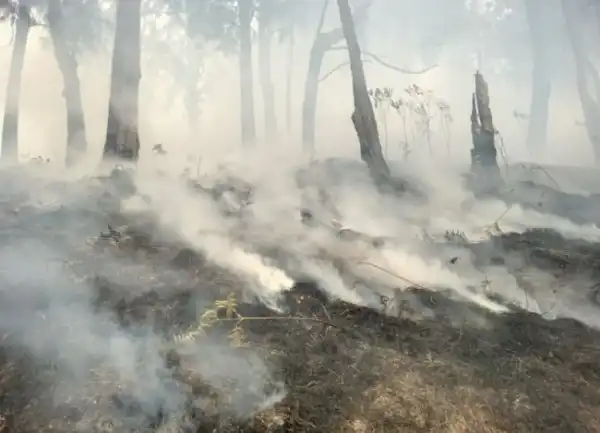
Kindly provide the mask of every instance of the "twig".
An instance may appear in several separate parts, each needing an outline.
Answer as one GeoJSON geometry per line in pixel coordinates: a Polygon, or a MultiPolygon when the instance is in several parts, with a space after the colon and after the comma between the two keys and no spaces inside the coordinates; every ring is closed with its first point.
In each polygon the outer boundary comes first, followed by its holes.
{"type": "MultiPolygon", "coordinates": [[[[324,81],[336,72],[346,66],[348,66],[351,64],[348,62],[343,62],[338,65],[325,74],[319,78],[319,82],[323,82],[324,81]]],[[[364,63],[368,63],[368,60],[365,60],[364,63]]]]}
{"type": "Polygon", "coordinates": [[[553,176],[551,176],[548,170],[542,166],[538,164],[529,164],[532,166],[528,167],[526,164],[522,163],[518,165],[529,170],[539,170],[543,172],[555,185],[560,192],[564,192],[561,187],[559,183],[557,182],[553,176]]]}
{"type": "Polygon", "coordinates": [[[512,209],[513,205],[509,205],[511,206],[507,206],[506,210],[489,226],[491,227],[497,227],[501,219],[512,209]]]}
{"type": "Polygon", "coordinates": [[[374,54],[370,52],[363,52],[363,54],[372,58],[376,62],[383,66],[396,71],[404,74],[417,75],[425,73],[433,69],[437,68],[437,64],[432,65],[419,70],[410,70],[398,67],[387,62],[382,59],[374,54]]]}
{"type": "MultiPolygon", "coordinates": [[[[437,67],[437,64],[432,65],[419,70],[411,70],[399,67],[389,63],[385,61],[378,56],[370,52],[366,51],[362,51],[362,54],[369,57],[376,62],[383,66],[396,71],[404,74],[415,75],[419,75],[427,72],[437,67]]],[[[334,51],[345,50],[349,49],[345,46],[335,46],[330,48],[329,47],[329,51],[334,51]]]]}
{"type": "Polygon", "coordinates": [[[214,322],[238,322],[238,324],[245,321],[267,321],[271,320],[292,321],[310,321],[323,324],[323,325],[330,326],[337,329],[341,329],[340,327],[332,323],[315,317],[295,316],[271,317],[259,317],[246,317],[224,318],[220,318],[214,319],[214,322]]]}
{"type": "Polygon", "coordinates": [[[379,270],[392,276],[413,286],[423,290],[428,290],[426,287],[409,279],[397,274],[382,267],[373,263],[365,261],[360,261],[355,264],[359,265],[363,265],[370,266],[379,270]]]}

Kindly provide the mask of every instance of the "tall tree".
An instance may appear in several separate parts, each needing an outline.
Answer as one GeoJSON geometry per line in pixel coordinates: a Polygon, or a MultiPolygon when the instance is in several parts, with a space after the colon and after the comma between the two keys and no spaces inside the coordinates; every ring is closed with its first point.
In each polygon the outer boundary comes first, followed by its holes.
{"type": "Polygon", "coordinates": [[[302,141],[305,152],[314,156],[315,148],[315,137],[316,111],[318,95],[319,77],[324,57],[328,49],[332,47],[343,39],[343,33],[341,27],[327,32],[323,32],[323,28],[329,4],[329,0],[323,0],[322,7],[313,42],[310,52],[308,68],[304,86],[304,94],[302,106],[302,141]]]}
{"type": "MultiPolygon", "coordinates": [[[[319,80],[323,61],[327,52],[332,49],[335,45],[344,40],[344,33],[342,28],[337,28],[324,32],[323,29],[329,3],[329,0],[323,0],[322,6],[319,19],[310,53],[308,69],[304,86],[304,93],[302,107],[302,141],[305,152],[310,155],[314,155],[315,149],[316,115],[319,85],[319,80]]],[[[366,12],[371,0],[367,0],[355,9],[354,16],[359,17],[355,25],[360,25],[366,17],[366,12]]]]}
{"type": "Polygon", "coordinates": [[[115,158],[130,160],[138,160],[140,145],[138,127],[138,112],[139,84],[141,77],[141,0],[117,0],[116,7],[116,26],[112,59],[111,83],[106,138],[104,146],[104,159],[115,158]]]}
{"type": "Polygon", "coordinates": [[[243,144],[255,144],[256,140],[256,130],[254,104],[254,92],[253,88],[254,82],[253,76],[252,53],[252,30],[251,25],[255,10],[254,0],[238,0],[237,8],[238,6],[239,46],[239,62],[240,84],[241,120],[241,126],[242,140],[243,144]]]}
{"type": "Polygon", "coordinates": [[[188,58],[186,64],[186,81],[184,102],[187,112],[189,128],[191,133],[196,134],[198,127],[198,123],[200,119],[200,99],[199,84],[203,62],[200,56],[199,44],[194,39],[193,6],[193,0],[187,0],[185,3],[185,22],[184,27],[189,49],[187,51],[188,56],[193,56],[193,58],[188,58]]]}
{"type": "Polygon", "coordinates": [[[383,155],[377,124],[373,108],[368,92],[361,54],[361,50],[359,45],[351,10],[348,0],[337,0],[338,7],[343,33],[348,49],[352,79],[352,84],[354,100],[354,111],[352,115],[352,119],[359,141],[361,158],[367,164],[372,177],[379,183],[388,183],[391,179],[390,171],[383,155]]]}
{"type": "Polygon", "coordinates": [[[258,34],[259,46],[259,75],[262,92],[264,108],[265,136],[266,140],[270,143],[274,143],[277,137],[277,119],[275,109],[275,94],[271,70],[271,50],[273,31],[273,20],[276,13],[277,0],[260,0],[259,11],[259,30],[258,34]]]}
{"type": "Polygon", "coordinates": [[[292,125],[292,101],[293,97],[292,90],[292,80],[295,67],[295,61],[294,57],[296,46],[296,37],[298,32],[302,29],[312,26],[313,16],[313,12],[320,10],[320,4],[313,2],[308,2],[301,0],[268,0],[273,2],[272,26],[279,37],[278,42],[286,45],[285,99],[285,109],[286,129],[290,133],[292,125]]]}
{"type": "Polygon", "coordinates": [[[600,165],[600,75],[588,57],[582,30],[582,26],[586,22],[584,18],[589,11],[589,4],[584,0],[562,0],[562,7],[568,35],[574,56],[576,72],[576,82],[585,122],[585,128],[592,146],[596,165],[600,165]]]}
{"type": "Polygon", "coordinates": [[[551,92],[549,55],[551,47],[547,40],[551,30],[547,10],[547,1],[539,0],[524,0],[525,11],[530,32],[533,63],[531,82],[532,93],[529,114],[529,121],[527,137],[527,146],[537,155],[546,145],[549,111],[549,104],[551,92]]]}
{"type": "Polygon", "coordinates": [[[189,2],[187,8],[188,20],[187,31],[188,35],[199,42],[203,41],[216,43],[216,48],[227,54],[237,53],[238,59],[238,64],[240,84],[240,105],[241,139],[244,144],[254,144],[256,140],[256,128],[254,98],[254,85],[252,35],[252,22],[254,18],[257,5],[255,0],[186,0],[189,2]]]}
{"type": "Polygon", "coordinates": [[[288,41],[287,64],[286,63],[285,103],[286,129],[291,133],[292,125],[292,102],[293,98],[292,91],[293,74],[294,66],[294,58],[296,35],[296,29],[291,26],[289,34],[288,41]]]}
{"type": "MultiPolygon", "coordinates": [[[[67,28],[69,21],[67,14],[71,12],[71,17],[82,12],[79,7],[72,11],[64,10],[73,5],[66,5],[60,0],[49,0],[48,4],[47,17],[49,31],[53,44],[55,57],[63,78],[63,95],[66,107],[67,119],[67,142],[66,161],[67,165],[71,165],[78,161],[86,152],[87,146],[86,129],[83,106],[80,80],[78,74],[78,64],[73,45],[74,40],[69,40],[69,34],[67,28]]],[[[81,6],[91,1],[79,0],[76,5],[81,6]]]]}
{"type": "Polygon", "coordinates": [[[2,130],[2,158],[10,162],[18,162],[19,137],[19,110],[22,80],[22,74],[28,38],[33,21],[30,8],[22,4],[13,4],[11,11],[11,19],[15,19],[15,33],[13,45],[13,50],[8,79],[3,123],[2,130]]]}
{"type": "Polygon", "coordinates": [[[156,73],[167,73],[175,81],[175,85],[169,93],[167,103],[173,103],[177,97],[181,97],[188,121],[188,132],[191,138],[195,138],[198,131],[198,124],[200,117],[200,101],[202,97],[200,90],[201,75],[203,70],[203,62],[201,46],[203,41],[199,38],[197,21],[200,16],[206,15],[205,7],[208,1],[198,0],[162,0],[155,2],[151,2],[144,16],[142,33],[145,37],[144,44],[161,53],[161,57],[151,57],[149,63],[156,73]]]}

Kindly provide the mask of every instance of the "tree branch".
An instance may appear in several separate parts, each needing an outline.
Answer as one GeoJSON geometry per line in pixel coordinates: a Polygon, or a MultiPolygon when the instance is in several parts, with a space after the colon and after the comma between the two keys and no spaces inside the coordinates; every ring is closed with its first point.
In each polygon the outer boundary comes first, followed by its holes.
{"type": "Polygon", "coordinates": [[[327,10],[329,4],[329,0],[324,0],[323,6],[321,12],[320,18],[316,29],[315,40],[318,39],[319,35],[321,34],[325,19],[327,10]]]}
{"type": "Polygon", "coordinates": [[[422,74],[427,72],[437,67],[439,65],[435,64],[418,70],[410,70],[393,65],[385,61],[379,57],[372,53],[368,52],[363,52],[364,55],[369,57],[376,62],[383,66],[396,71],[403,74],[416,75],[422,74]]]}
{"type": "MultiPolygon", "coordinates": [[[[315,41],[319,41],[324,46],[331,46],[339,42],[344,37],[343,32],[341,27],[332,29],[326,32],[322,31],[327,8],[330,0],[325,0],[315,38],[315,41]]],[[[353,19],[355,17],[357,26],[362,25],[363,21],[367,18],[367,13],[374,0],[366,0],[360,5],[359,5],[356,11],[353,15],[353,19]]]]}
{"type": "MultiPolygon", "coordinates": [[[[324,81],[336,72],[346,66],[350,66],[350,62],[346,61],[341,63],[319,78],[319,82],[323,82],[324,81]]],[[[368,63],[370,61],[366,60],[365,59],[364,63],[368,63]]]]}
{"type": "MultiPolygon", "coordinates": [[[[367,52],[362,53],[374,60],[381,65],[385,67],[396,71],[400,73],[412,75],[417,75],[425,73],[437,67],[437,64],[424,68],[420,70],[409,70],[395,66],[384,61],[377,56],[371,53],[367,52]]],[[[323,75],[319,78],[319,82],[323,82],[332,75],[346,66],[350,66],[350,62],[343,62],[338,65],[323,75]]],[[[362,63],[370,63],[370,59],[364,59],[362,63]]],[[[346,49],[346,47],[334,47],[331,49],[346,49]]]]}

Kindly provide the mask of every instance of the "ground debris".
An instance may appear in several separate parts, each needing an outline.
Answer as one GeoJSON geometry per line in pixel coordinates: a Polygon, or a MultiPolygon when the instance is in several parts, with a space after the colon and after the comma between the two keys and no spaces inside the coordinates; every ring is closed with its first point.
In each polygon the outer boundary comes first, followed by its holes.
{"type": "MultiPolygon", "coordinates": [[[[244,390],[216,390],[187,368],[181,357],[164,354],[178,386],[189,388],[192,401],[201,397],[213,402],[212,409],[191,407],[175,421],[158,413],[144,425],[128,431],[159,431],[175,424],[192,431],[255,432],[291,431],[316,432],[378,431],[419,432],[476,431],[526,431],[537,432],[590,431],[599,426],[600,371],[595,362],[600,351],[600,333],[571,320],[549,321],[531,313],[519,312],[508,315],[496,315],[480,310],[470,312],[478,315],[481,326],[467,323],[457,328],[443,316],[412,318],[392,317],[371,309],[328,299],[315,288],[304,284],[288,294],[282,301],[287,313],[277,313],[255,304],[239,304],[236,311],[245,319],[238,324],[225,320],[208,329],[208,335],[219,336],[240,325],[250,348],[262,352],[285,384],[287,393],[282,401],[253,415],[249,420],[227,416],[228,393],[244,390]]],[[[65,419],[64,409],[53,408],[50,400],[32,400],[27,397],[32,391],[45,396],[53,386],[52,371],[14,358],[15,353],[6,349],[2,355],[2,409],[7,431],[36,432],[44,425],[52,425],[55,432],[96,431],[91,421],[115,428],[120,425],[123,410],[135,412],[136,403],[115,378],[102,377],[103,387],[89,387],[98,402],[65,419]],[[103,388],[113,390],[104,396],[103,388]]],[[[128,319],[133,321],[156,320],[156,315],[142,312],[174,310],[162,318],[162,326],[186,327],[175,322],[183,317],[177,310],[186,300],[147,294],[110,307],[137,312],[128,319]]],[[[418,296],[434,311],[449,308],[442,294],[420,292],[418,296]]],[[[104,297],[110,297],[110,282],[104,281],[104,297]]],[[[231,349],[242,353],[248,348],[231,349]]]]}
{"type": "MultiPolygon", "coordinates": [[[[5,335],[0,346],[0,433],[70,432],[235,432],[258,433],[299,432],[313,433],[380,432],[580,432],[600,430],[600,333],[572,319],[550,320],[514,307],[510,313],[496,315],[443,292],[415,286],[399,291],[398,297],[382,299],[381,309],[363,307],[331,298],[310,281],[299,282],[279,299],[277,311],[243,297],[243,282],[213,266],[199,253],[184,244],[158,245],[152,234],[152,224],[110,224],[100,237],[117,243],[137,232],[144,241],[130,245],[125,253],[153,246],[157,253],[147,258],[159,278],[166,279],[169,271],[192,275],[190,286],[166,292],[148,284],[141,293],[103,276],[87,275],[94,311],[105,312],[125,332],[153,329],[160,338],[161,383],[148,385],[177,389],[176,395],[187,396],[178,413],[167,413],[168,402],[159,401],[149,414],[127,382],[102,364],[93,369],[67,401],[55,398],[62,378],[56,366],[36,363],[5,335]],[[224,363],[237,357],[249,365],[254,355],[263,358],[273,376],[261,390],[254,390],[225,375],[218,387],[193,367],[194,350],[186,352],[179,346],[194,347],[204,360],[215,341],[227,347],[220,359],[224,363]],[[221,307],[194,303],[199,294],[221,307]],[[260,404],[257,394],[277,396],[260,404]],[[241,407],[247,416],[238,416],[241,407]]],[[[447,232],[444,242],[491,260],[516,254],[532,267],[574,275],[584,272],[594,277],[600,266],[600,244],[569,240],[550,230],[533,230],[522,233],[498,233],[485,242],[472,243],[460,232],[447,232]]],[[[380,241],[356,232],[342,231],[341,237],[349,241],[380,241]]],[[[134,365],[141,370],[150,363],[150,355],[134,365]]],[[[447,258],[460,267],[461,261],[453,254],[447,258]]]]}

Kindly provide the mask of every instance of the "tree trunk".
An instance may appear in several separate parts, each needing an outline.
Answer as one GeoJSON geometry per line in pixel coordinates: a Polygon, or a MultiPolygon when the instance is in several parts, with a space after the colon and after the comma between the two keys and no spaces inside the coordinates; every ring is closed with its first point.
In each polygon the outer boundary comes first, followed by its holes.
{"type": "Polygon", "coordinates": [[[187,66],[194,70],[187,72],[189,81],[186,86],[186,92],[184,98],[184,103],[187,115],[189,130],[192,137],[195,137],[195,135],[198,130],[199,118],[200,120],[199,94],[198,90],[199,72],[200,66],[194,63],[191,68],[189,65],[187,66]]]}
{"type": "MultiPolygon", "coordinates": [[[[302,140],[304,149],[308,155],[314,155],[315,147],[316,115],[318,96],[319,80],[319,76],[324,57],[328,47],[331,47],[324,40],[323,35],[319,35],[312,47],[310,52],[309,65],[305,82],[302,110],[302,140]]],[[[341,31],[339,34],[341,40],[342,36],[341,31]]]]}
{"type": "Polygon", "coordinates": [[[12,162],[18,162],[18,147],[19,111],[22,75],[27,42],[31,26],[30,10],[24,6],[19,6],[17,10],[18,14],[14,40],[13,50],[8,79],[2,134],[2,158],[7,161],[12,162]]]}
{"type": "Polygon", "coordinates": [[[187,116],[189,133],[191,139],[194,139],[199,129],[200,113],[201,115],[200,104],[201,97],[198,87],[202,66],[198,51],[194,47],[196,46],[190,46],[186,53],[191,57],[186,63],[185,79],[186,81],[185,86],[184,105],[187,116]]]}
{"type": "Polygon", "coordinates": [[[200,93],[198,87],[202,66],[202,62],[199,51],[196,44],[194,34],[194,24],[190,17],[192,13],[191,6],[191,1],[185,1],[185,21],[182,23],[186,32],[188,47],[187,54],[192,57],[187,61],[188,70],[186,76],[187,81],[186,86],[186,93],[184,97],[184,105],[187,113],[189,133],[190,138],[195,138],[198,130],[201,111],[200,108],[200,93]]]}
{"type": "Polygon", "coordinates": [[[389,168],[383,156],[377,124],[372,104],[368,92],[361,55],[361,51],[357,38],[351,10],[347,0],[337,0],[342,29],[347,44],[349,56],[354,98],[354,110],[352,117],[359,141],[361,158],[368,166],[371,175],[377,183],[388,183],[391,177],[389,168]]]}
{"type": "Polygon", "coordinates": [[[87,147],[86,131],[82,100],[80,82],[77,70],[78,66],[75,56],[68,47],[64,29],[65,23],[60,0],[49,0],[47,17],[50,35],[53,42],[55,56],[63,78],[63,96],[65,100],[67,117],[67,141],[66,160],[67,166],[72,165],[85,155],[87,147]]]}
{"type": "Polygon", "coordinates": [[[104,159],[115,158],[136,161],[139,156],[140,145],[138,127],[139,109],[138,105],[139,93],[139,85],[141,77],[141,0],[117,0],[116,24],[111,75],[111,88],[108,117],[106,139],[104,147],[104,159]]]}
{"type": "MultiPolygon", "coordinates": [[[[344,33],[342,29],[338,28],[322,34],[322,30],[329,1],[330,0],[324,0],[323,6],[314,41],[310,53],[308,69],[304,87],[304,92],[302,110],[302,136],[303,148],[307,154],[314,156],[315,148],[316,115],[320,74],[321,68],[325,54],[337,44],[344,40],[344,33]]],[[[369,0],[367,0],[357,11],[356,15],[361,20],[366,17],[366,11],[369,5],[369,0]]],[[[361,23],[357,20],[357,25],[361,23]]]]}
{"type": "Polygon", "coordinates": [[[289,42],[287,62],[286,81],[286,128],[288,132],[291,132],[292,126],[292,85],[293,73],[294,61],[295,39],[295,30],[293,27],[290,32],[290,37],[289,42]]]}
{"type": "Polygon", "coordinates": [[[473,144],[471,152],[471,168],[476,177],[477,184],[483,190],[488,190],[499,185],[501,178],[499,167],[497,161],[497,152],[495,144],[495,140],[496,130],[494,126],[489,97],[488,86],[482,74],[478,71],[475,75],[475,91],[472,96],[471,128],[473,144]]]}
{"type": "Polygon", "coordinates": [[[551,85],[549,75],[549,47],[546,41],[549,30],[548,20],[544,3],[540,0],[524,0],[531,40],[533,64],[532,73],[532,89],[527,140],[527,144],[533,155],[537,156],[546,147],[549,112],[549,104],[551,92],[551,85]]]}
{"type": "Polygon", "coordinates": [[[259,24],[259,62],[260,80],[263,98],[264,110],[265,134],[267,142],[271,144],[275,143],[277,136],[277,122],[275,108],[275,103],[274,88],[271,73],[271,38],[272,34],[271,27],[271,9],[273,5],[271,1],[261,0],[261,10],[259,24]]]}
{"type": "Polygon", "coordinates": [[[240,50],[239,61],[240,83],[241,107],[241,131],[243,144],[256,144],[256,132],[254,108],[253,74],[252,59],[251,23],[254,12],[254,7],[253,0],[239,0],[238,5],[240,36],[240,50]]]}
{"type": "Polygon", "coordinates": [[[581,24],[584,20],[585,13],[582,9],[587,4],[574,0],[562,0],[563,11],[568,35],[574,55],[576,72],[576,78],[577,88],[581,103],[585,122],[586,131],[593,148],[595,164],[600,166],[600,78],[597,71],[587,57],[585,51],[583,38],[580,30],[581,24]],[[595,88],[596,95],[592,96],[590,87],[595,88]]]}
{"type": "Polygon", "coordinates": [[[329,0],[324,0],[312,47],[310,53],[308,70],[305,82],[302,110],[302,139],[304,151],[312,157],[315,152],[315,134],[316,114],[320,71],[326,51],[334,45],[343,40],[343,34],[341,29],[336,29],[327,33],[321,33],[324,23],[329,2],[329,0]]]}

